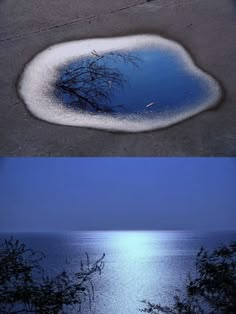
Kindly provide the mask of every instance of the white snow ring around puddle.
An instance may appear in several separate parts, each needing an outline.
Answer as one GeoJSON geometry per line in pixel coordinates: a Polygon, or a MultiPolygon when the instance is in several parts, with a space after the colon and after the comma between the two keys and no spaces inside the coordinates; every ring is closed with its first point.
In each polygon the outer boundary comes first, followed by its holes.
{"type": "Polygon", "coordinates": [[[27,107],[32,114],[37,117],[48,122],[64,125],[128,132],[139,132],[168,127],[172,125],[213,107],[217,104],[221,96],[221,89],[217,81],[194,64],[190,56],[181,45],[175,42],[156,35],[137,35],[113,38],[91,39],[72,41],[54,45],[35,56],[31,62],[26,66],[19,83],[19,92],[27,107]],[[82,57],[89,55],[93,50],[100,53],[105,53],[113,51],[131,51],[134,49],[140,49],[145,47],[172,50],[180,59],[185,68],[200,79],[203,80],[210,92],[210,97],[197,104],[189,106],[189,109],[182,112],[173,112],[173,114],[163,115],[154,115],[151,118],[135,114],[125,115],[95,114],[69,109],[62,104],[53,94],[54,84],[58,78],[58,72],[61,67],[82,57]]]}

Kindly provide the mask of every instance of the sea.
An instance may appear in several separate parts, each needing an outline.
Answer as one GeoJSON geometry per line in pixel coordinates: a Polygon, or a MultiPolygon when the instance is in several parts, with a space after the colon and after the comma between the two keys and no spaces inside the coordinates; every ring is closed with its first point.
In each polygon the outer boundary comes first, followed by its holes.
{"type": "MultiPolygon", "coordinates": [[[[43,252],[46,256],[43,262],[43,266],[52,277],[65,268],[71,273],[80,271],[81,260],[86,263],[86,251],[92,264],[105,253],[104,266],[101,275],[96,274],[94,278],[94,297],[90,309],[86,301],[80,312],[86,314],[138,314],[143,307],[142,299],[168,306],[173,302],[173,295],[182,293],[189,273],[193,278],[196,270],[195,264],[197,251],[203,246],[210,250],[236,240],[236,231],[216,231],[212,232],[202,231],[83,231],[71,231],[73,232],[43,233],[0,233],[1,240],[11,238],[18,239],[34,250],[43,252]]],[[[68,311],[68,313],[78,313],[78,309],[68,311]]]]}

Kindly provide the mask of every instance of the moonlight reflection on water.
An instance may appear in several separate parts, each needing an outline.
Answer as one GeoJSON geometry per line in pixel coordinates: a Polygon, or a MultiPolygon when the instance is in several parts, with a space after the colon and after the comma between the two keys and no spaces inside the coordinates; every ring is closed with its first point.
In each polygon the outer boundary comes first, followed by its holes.
{"type": "MultiPolygon", "coordinates": [[[[84,257],[84,252],[88,252],[91,261],[97,260],[105,252],[105,266],[100,277],[96,277],[94,284],[95,292],[95,299],[92,305],[92,314],[121,314],[125,313],[134,314],[139,313],[138,309],[143,306],[141,300],[146,299],[152,302],[160,302],[169,306],[173,300],[173,294],[178,289],[182,290],[189,271],[194,275],[196,254],[201,246],[211,249],[223,243],[228,243],[235,238],[235,232],[201,232],[179,231],[96,231],[76,232],[46,233],[23,233],[15,234],[14,238],[21,240],[28,246],[43,252],[46,256],[44,268],[53,275],[65,268],[72,272],[77,272],[80,268],[80,262],[84,257]]],[[[89,310],[83,309],[82,314],[91,314],[89,310]]],[[[9,238],[9,235],[1,235],[2,238],[9,238]]]]}

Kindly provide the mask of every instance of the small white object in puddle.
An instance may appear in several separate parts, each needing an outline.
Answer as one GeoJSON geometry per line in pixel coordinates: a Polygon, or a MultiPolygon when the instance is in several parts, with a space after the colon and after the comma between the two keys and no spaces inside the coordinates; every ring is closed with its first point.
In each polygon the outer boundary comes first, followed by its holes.
{"type": "Polygon", "coordinates": [[[145,107],[148,108],[154,105],[155,103],[156,102],[152,102],[150,103],[145,107]]]}

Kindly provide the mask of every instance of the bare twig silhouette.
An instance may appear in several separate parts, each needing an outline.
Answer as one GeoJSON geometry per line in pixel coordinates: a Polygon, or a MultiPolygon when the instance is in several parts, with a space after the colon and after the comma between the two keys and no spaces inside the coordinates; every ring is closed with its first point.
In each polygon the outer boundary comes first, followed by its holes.
{"type": "Polygon", "coordinates": [[[12,239],[6,240],[0,245],[0,313],[45,313],[49,314],[66,313],[70,313],[72,309],[76,306],[81,310],[81,305],[88,301],[88,305],[91,310],[91,304],[94,294],[93,278],[95,273],[101,274],[104,265],[103,261],[105,254],[92,265],[86,252],[86,263],[81,262],[80,271],[71,275],[64,270],[53,277],[45,274],[43,267],[41,265],[41,261],[46,257],[40,252],[36,252],[28,248],[22,243],[12,239]]]}
{"type": "Polygon", "coordinates": [[[125,77],[121,72],[117,66],[119,63],[130,64],[136,68],[139,68],[138,64],[141,60],[137,57],[128,53],[124,53],[112,52],[104,54],[100,54],[95,51],[92,51],[91,56],[87,58],[83,58],[79,61],[73,64],[70,64],[64,71],[63,69],[59,79],[55,85],[56,91],[56,95],[61,98],[65,97],[67,98],[67,102],[71,107],[94,112],[113,112],[116,110],[111,105],[111,98],[114,91],[118,88],[122,88],[127,81],[125,77]]]}
{"type": "Polygon", "coordinates": [[[172,306],[164,306],[146,301],[143,301],[146,307],[140,311],[142,312],[156,314],[164,313],[169,314],[232,314],[236,313],[236,241],[231,244],[217,248],[213,252],[209,252],[205,248],[201,248],[197,255],[196,262],[196,277],[192,278],[190,274],[185,287],[185,291],[182,296],[178,295],[174,295],[174,302],[172,306]]]}

